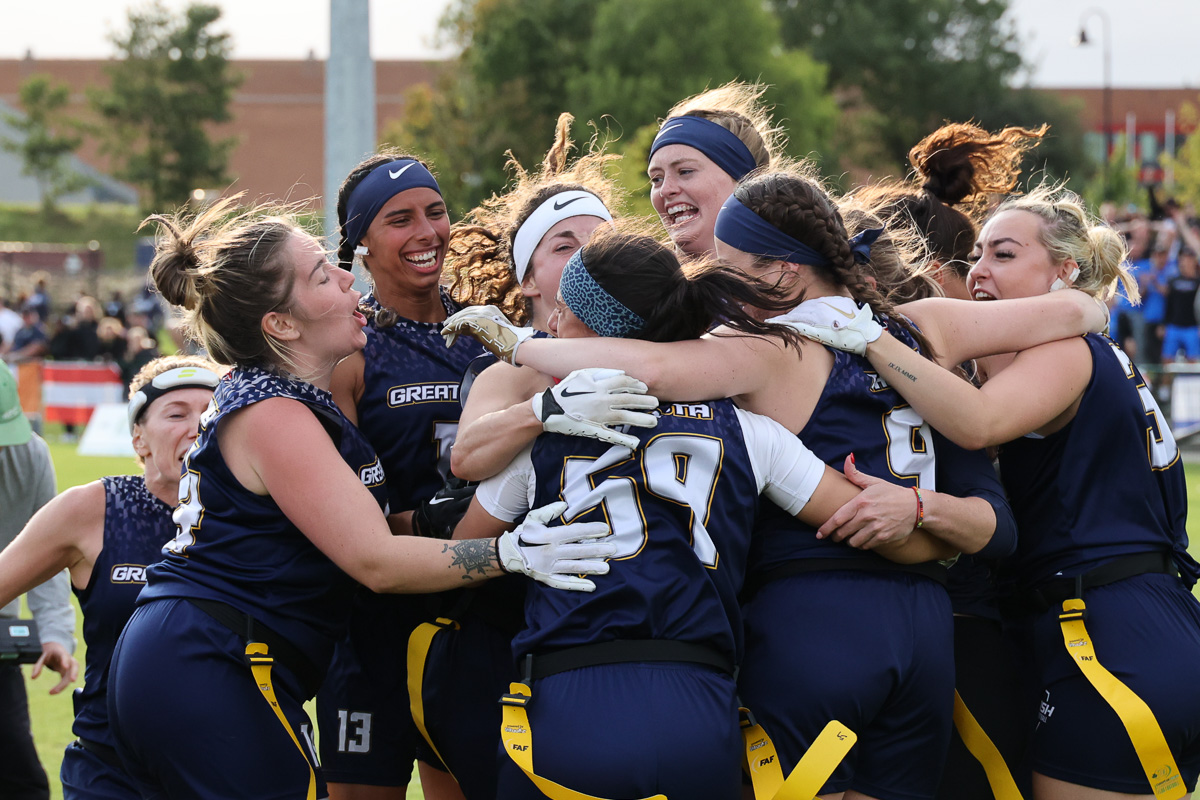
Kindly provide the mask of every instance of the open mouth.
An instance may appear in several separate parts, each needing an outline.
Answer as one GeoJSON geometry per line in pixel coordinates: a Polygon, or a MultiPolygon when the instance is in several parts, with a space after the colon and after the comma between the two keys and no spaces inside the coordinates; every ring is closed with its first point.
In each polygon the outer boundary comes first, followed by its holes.
{"type": "Polygon", "coordinates": [[[418,271],[425,272],[437,269],[438,255],[438,248],[416,253],[406,254],[402,254],[405,261],[418,271]]]}
{"type": "Polygon", "coordinates": [[[666,207],[666,213],[670,225],[679,225],[690,221],[699,216],[699,209],[693,205],[680,203],[666,207]]]}
{"type": "Polygon", "coordinates": [[[997,299],[995,296],[983,290],[979,290],[977,289],[972,296],[975,301],[991,301],[997,299]]]}
{"type": "Polygon", "coordinates": [[[368,322],[364,314],[356,310],[352,315],[355,320],[360,326],[365,327],[368,322]]]}

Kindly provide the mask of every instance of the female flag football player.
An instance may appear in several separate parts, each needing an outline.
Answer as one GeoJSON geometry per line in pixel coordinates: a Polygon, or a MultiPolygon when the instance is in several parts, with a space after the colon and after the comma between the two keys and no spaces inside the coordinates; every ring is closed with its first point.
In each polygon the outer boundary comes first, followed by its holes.
{"type": "MultiPolygon", "coordinates": [[[[1034,793],[1037,798],[1182,797],[1194,788],[1200,768],[1200,688],[1190,667],[1200,656],[1200,604],[1188,590],[1200,576],[1200,567],[1187,551],[1185,480],[1179,450],[1147,385],[1128,357],[1109,338],[1096,334],[1022,348],[997,348],[982,327],[966,330],[960,344],[967,356],[979,356],[985,381],[979,389],[910,354],[872,323],[867,310],[844,307],[829,313],[819,308],[793,318],[803,331],[835,346],[863,353],[924,416],[965,447],[999,447],[999,468],[1021,531],[1016,560],[1017,589],[1006,609],[1033,659],[1038,722],[1033,738],[1034,793]]],[[[1003,302],[971,303],[981,319],[994,308],[1016,307],[1011,298],[1042,297],[1070,285],[1106,301],[1121,283],[1134,301],[1138,292],[1125,264],[1126,246],[1120,234],[1090,219],[1077,197],[1043,186],[1029,195],[1006,201],[986,223],[975,245],[968,285],[975,300],[1003,302]]],[[[948,302],[922,311],[922,318],[936,325],[948,302]]]]}
{"type": "Polygon", "coordinates": [[[217,390],[182,467],[176,536],[164,548],[165,559],[147,569],[146,586],[113,654],[108,710],[116,749],[143,795],[179,797],[314,798],[325,793],[304,728],[308,721],[302,705],[322,682],[336,642],[345,632],[355,581],[378,592],[428,592],[517,570],[566,587],[591,589],[583,575],[607,568],[593,559],[612,553],[612,545],[589,540],[601,532],[596,525],[558,534],[538,522],[546,514],[532,513],[520,529],[491,541],[450,543],[393,534],[384,513],[388,487],[377,456],[329,395],[334,365],[365,345],[364,325],[350,274],[329,262],[318,241],[287,218],[250,211],[227,219],[233,199],[220,202],[189,223],[155,216],[162,232],[151,275],[167,301],[185,307],[190,328],[216,360],[234,365],[217,390]]]}
{"type": "Polygon", "coordinates": [[[147,363],[130,382],[128,416],[134,450],[143,469],[143,475],[112,476],[67,490],[44,506],[0,557],[0,606],[42,580],[67,568],[84,617],[83,636],[87,647],[84,686],[76,693],[73,732],[78,738],[66,748],[60,774],[64,797],[76,800],[134,798],[141,796],[115,751],[108,722],[107,689],[112,651],[145,582],[145,568],[161,559],[162,546],[176,534],[171,514],[177,501],[181,467],[186,453],[198,435],[199,421],[219,381],[220,368],[206,359],[188,356],[166,356],[147,363]]]}

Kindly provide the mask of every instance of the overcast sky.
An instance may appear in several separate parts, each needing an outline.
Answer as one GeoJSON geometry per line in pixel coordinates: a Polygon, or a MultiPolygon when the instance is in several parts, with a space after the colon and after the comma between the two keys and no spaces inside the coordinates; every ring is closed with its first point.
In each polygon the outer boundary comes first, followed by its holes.
{"type": "MultiPolygon", "coordinates": [[[[1112,85],[1122,87],[1194,87],[1200,90],[1200,0],[1010,0],[1010,9],[1025,46],[1027,60],[1033,64],[1032,84],[1043,86],[1102,86],[1104,25],[1100,13],[1088,16],[1089,47],[1073,47],[1072,41],[1089,9],[1100,9],[1111,21],[1112,85]]],[[[22,57],[28,51],[41,58],[94,58],[112,55],[113,49],[105,35],[123,27],[127,8],[137,3],[123,0],[0,0],[0,58],[22,57]]],[[[221,25],[233,34],[236,58],[305,58],[311,52],[322,58],[328,51],[329,0],[215,0],[224,10],[221,25]]],[[[435,46],[436,21],[449,0],[371,0],[373,56],[380,59],[423,58],[449,55],[435,46]]],[[[168,7],[182,8],[186,0],[164,0],[168,7]]]]}

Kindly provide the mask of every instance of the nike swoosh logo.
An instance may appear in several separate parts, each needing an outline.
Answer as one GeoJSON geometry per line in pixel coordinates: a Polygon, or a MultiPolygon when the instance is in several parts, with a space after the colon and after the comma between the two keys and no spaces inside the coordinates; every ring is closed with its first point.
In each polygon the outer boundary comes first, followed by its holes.
{"type": "Polygon", "coordinates": [[[556,212],[576,201],[584,199],[583,197],[577,197],[567,200],[561,202],[557,201],[553,204],[553,208],[556,212]]]}
{"type": "Polygon", "coordinates": [[[434,505],[450,501],[454,499],[454,498],[443,497],[445,498],[430,499],[428,502],[429,505],[434,505]]]}
{"type": "Polygon", "coordinates": [[[573,392],[567,389],[563,389],[559,394],[563,397],[567,397],[583,395],[592,394],[596,392],[592,391],[587,391],[573,392]]]}
{"type": "Polygon", "coordinates": [[[523,539],[523,535],[519,535],[517,542],[519,546],[524,547],[537,547],[546,546],[546,543],[530,543],[523,539]]]}
{"type": "Polygon", "coordinates": [[[415,166],[416,162],[413,162],[400,169],[395,171],[389,170],[389,174],[390,178],[394,180],[399,178],[403,173],[412,167],[415,166]]]}
{"type": "Polygon", "coordinates": [[[682,123],[678,123],[673,125],[667,126],[660,130],[656,137],[657,139],[663,135],[668,131],[680,127],[682,127],[682,123]]]}
{"type": "Polygon", "coordinates": [[[854,319],[854,315],[841,310],[841,309],[836,306],[829,303],[824,303],[823,301],[822,305],[832,309],[841,315],[847,318],[852,320],[854,319]]]}

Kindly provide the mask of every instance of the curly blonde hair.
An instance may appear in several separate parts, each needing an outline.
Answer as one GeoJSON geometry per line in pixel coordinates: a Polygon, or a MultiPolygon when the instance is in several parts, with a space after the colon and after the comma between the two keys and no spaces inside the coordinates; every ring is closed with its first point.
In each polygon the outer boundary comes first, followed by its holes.
{"type": "Polygon", "coordinates": [[[605,153],[603,144],[594,138],[587,153],[568,166],[568,156],[574,145],[570,137],[572,114],[562,113],[557,121],[554,142],[537,171],[530,174],[509,151],[508,167],[514,172],[514,182],[508,191],[485,200],[452,229],[447,249],[443,278],[454,301],[467,306],[491,304],[497,306],[516,324],[525,325],[532,316],[531,302],[522,294],[511,249],[516,233],[533,212],[548,198],[567,190],[583,190],[594,194],[612,211],[623,199],[616,183],[606,175],[606,168],[620,156],[605,153]]]}

